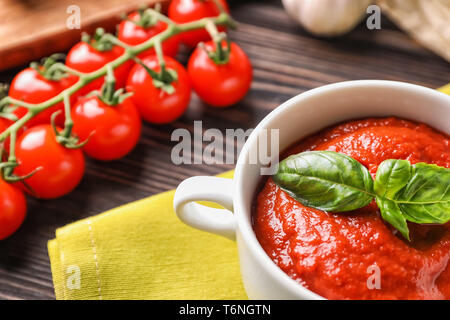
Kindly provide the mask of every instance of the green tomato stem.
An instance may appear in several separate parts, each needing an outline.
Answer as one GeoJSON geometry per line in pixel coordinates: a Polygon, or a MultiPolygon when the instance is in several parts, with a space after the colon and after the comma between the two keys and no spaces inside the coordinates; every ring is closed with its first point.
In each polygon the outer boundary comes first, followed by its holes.
{"type": "Polygon", "coordinates": [[[71,112],[70,97],[66,94],[63,99],[64,103],[64,109],[65,117],[64,130],[62,134],[65,138],[70,138],[72,133],[73,124],[74,124],[71,116],[71,112]]]}
{"type": "Polygon", "coordinates": [[[156,19],[165,22],[168,26],[164,31],[144,42],[138,45],[134,46],[127,45],[114,36],[106,34],[95,34],[98,37],[102,36],[102,40],[105,44],[109,42],[125,49],[125,51],[121,56],[95,71],[89,73],[85,73],[74,70],[59,62],[55,62],[50,66],[51,72],[62,71],[75,75],[79,78],[77,82],[54,97],[41,103],[35,104],[27,103],[7,96],[0,100],[0,113],[4,113],[6,107],[12,105],[26,108],[28,111],[24,116],[16,121],[3,132],[0,135],[0,142],[4,142],[9,136],[11,140],[8,161],[8,163],[3,163],[2,174],[5,180],[12,181],[21,178],[13,176],[13,168],[17,165],[15,153],[15,146],[17,133],[27,122],[40,113],[59,103],[64,102],[65,110],[65,128],[60,137],[65,141],[69,141],[71,145],[74,144],[71,137],[73,122],[70,113],[70,97],[75,93],[88,84],[97,79],[106,75],[129,60],[137,58],[137,55],[153,47],[155,47],[162,70],[166,68],[162,52],[161,45],[163,41],[180,33],[193,30],[205,28],[212,25],[227,25],[230,27],[236,26],[234,20],[223,9],[218,17],[205,18],[192,22],[181,24],[177,24],[156,10],[151,9],[147,9],[148,14],[154,15],[156,19]]]}
{"type": "Polygon", "coordinates": [[[79,80],[73,85],[66,89],[56,96],[44,102],[37,104],[30,104],[14,99],[9,96],[0,101],[0,106],[11,104],[24,107],[29,110],[27,114],[13,124],[0,135],[0,142],[3,142],[14,131],[16,132],[25,125],[28,121],[41,112],[63,101],[65,95],[70,96],[91,82],[101,77],[106,75],[108,68],[115,69],[142,52],[154,47],[156,42],[161,42],[173,36],[183,32],[204,28],[209,22],[218,25],[227,25],[232,26],[235,24],[231,16],[226,13],[221,13],[218,17],[206,18],[191,22],[182,24],[177,24],[163,15],[151,9],[147,9],[152,11],[160,17],[164,21],[168,23],[168,28],[162,32],[143,43],[135,46],[129,46],[122,43],[117,39],[113,42],[118,45],[124,47],[125,51],[121,56],[105,65],[105,66],[93,72],[87,73],[78,72],[65,66],[64,69],[71,73],[79,76],[79,80]]]}
{"type": "Polygon", "coordinates": [[[230,45],[226,33],[220,32],[218,31],[217,27],[214,23],[208,22],[206,26],[206,29],[210,35],[212,39],[215,44],[215,51],[206,49],[202,43],[203,48],[207,53],[210,58],[217,64],[224,64],[228,63],[229,59],[230,51],[230,45]],[[225,39],[227,42],[227,46],[224,50],[222,43],[225,39]]]}

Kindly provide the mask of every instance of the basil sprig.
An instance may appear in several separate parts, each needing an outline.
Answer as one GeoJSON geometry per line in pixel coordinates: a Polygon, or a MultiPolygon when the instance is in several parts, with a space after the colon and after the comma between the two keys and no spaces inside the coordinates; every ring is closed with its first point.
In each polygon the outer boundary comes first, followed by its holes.
{"type": "Polygon", "coordinates": [[[328,151],[309,151],[291,156],[280,162],[278,171],[273,177],[274,182],[296,200],[306,206],[330,212],[343,212],[355,210],[367,206],[374,198],[380,210],[382,218],[398,230],[406,239],[410,240],[409,231],[407,221],[422,224],[443,224],[450,221],[450,169],[424,163],[418,163],[412,166],[407,160],[387,160],[382,162],[379,167],[374,181],[366,168],[353,158],[339,153],[328,151]]]}

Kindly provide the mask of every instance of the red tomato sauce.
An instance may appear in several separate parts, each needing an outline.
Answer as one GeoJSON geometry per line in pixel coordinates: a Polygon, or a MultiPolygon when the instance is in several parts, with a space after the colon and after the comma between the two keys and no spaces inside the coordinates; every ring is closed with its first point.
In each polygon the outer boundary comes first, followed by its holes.
{"type": "MultiPolygon", "coordinates": [[[[406,240],[393,228],[381,219],[379,210],[374,202],[364,208],[351,212],[335,214],[305,207],[284,192],[269,177],[255,200],[253,216],[254,230],[261,245],[272,260],[289,276],[307,288],[328,299],[450,299],[450,223],[443,225],[421,225],[410,223],[411,243],[406,240]],[[378,271],[380,282],[375,281],[378,271]]],[[[448,135],[440,133],[425,125],[395,118],[385,118],[354,121],[338,125],[304,139],[288,150],[282,157],[308,150],[328,150],[342,153],[354,158],[368,168],[374,178],[379,163],[387,159],[405,159],[413,163],[424,162],[450,168],[450,139],[448,135]]]]}

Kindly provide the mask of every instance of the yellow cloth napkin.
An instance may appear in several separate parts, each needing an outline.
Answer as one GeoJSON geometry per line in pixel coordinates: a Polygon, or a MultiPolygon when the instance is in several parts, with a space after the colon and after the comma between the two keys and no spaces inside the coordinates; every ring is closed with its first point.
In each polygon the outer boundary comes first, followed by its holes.
{"type": "MultiPolygon", "coordinates": [[[[56,239],[49,241],[48,246],[56,297],[59,299],[247,299],[241,280],[236,246],[234,242],[218,236],[196,230],[185,225],[178,220],[172,208],[174,191],[168,191],[71,224],[56,231],[56,239]]],[[[450,95],[450,84],[438,89],[450,95]]],[[[232,178],[233,172],[226,172],[223,177],[232,178]]]]}
{"type": "MultiPolygon", "coordinates": [[[[49,241],[48,246],[56,297],[58,299],[247,299],[241,280],[236,244],[227,239],[188,227],[178,220],[172,208],[174,191],[168,191],[71,224],[56,231],[56,239],[49,241]]],[[[231,179],[233,172],[228,172],[222,175],[231,179]]]]}
{"type": "Polygon", "coordinates": [[[447,84],[447,85],[438,89],[440,91],[449,95],[450,95],[450,84],[447,84]]]}

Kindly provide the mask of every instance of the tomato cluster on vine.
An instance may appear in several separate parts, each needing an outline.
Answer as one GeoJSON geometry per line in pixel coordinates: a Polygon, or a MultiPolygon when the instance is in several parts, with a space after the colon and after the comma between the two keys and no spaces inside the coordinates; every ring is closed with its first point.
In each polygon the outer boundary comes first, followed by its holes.
{"type": "MultiPolygon", "coordinates": [[[[0,240],[9,236],[19,228],[26,215],[26,203],[24,192],[42,199],[54,199],[70,193],[81,181],[85,168],[85,154],[97,160],[108,161],[122,158],[135,148],[139,139],[143,120],[155,124],[169,123],[181,117],[188,107],[192,90],[208,105],[219,107],[230,106],[241,100],[248,91],[252,80],[252,67],[247,56],[239,46],[228,39],[225,26],[217,26],[206,22],[206,29],[188,31],[171,36],[112,69],[108,69],[106,76],[94,79],[62,101],[37,113],[10,137],[3,140],[2,147],[2,160],[13,161],[16,165],[3,166],[0,181],[0,240]],[[175,59],[181,44],[193,49],[186,68],[175,59]],[[5,173],[9,168],[9,177],[17,177],[17,183],[6,183],[5,173]]],[[[100,28],[93,37],[86,36],[69,50],[65,60],[65,68],[56,68],[58,58],[50,58],[40,65],[35,64],[17,73],[10,86],[8,96],[16,101],[32,104],[39,104],[50,100],[78,83],[80,74],[92,73],[119,59],[124,53],[128,46],[138,46],[168,29],[171,21],[179,24],[217,16],[223,12],[229,13],[229,7],[225,0],[174,0],[170,3],[168,14],[170,20],[160,19],[143,9],[131,13],[117,27],[117,42],[111,41],[100,28]]],[[[12,108],[12,115],[18,119],[26,116],[29,111],[25,104],[12,108]]],[[[0,118],[0,133],[4,132],[15,122],[9,117],[0,118]]]]}

